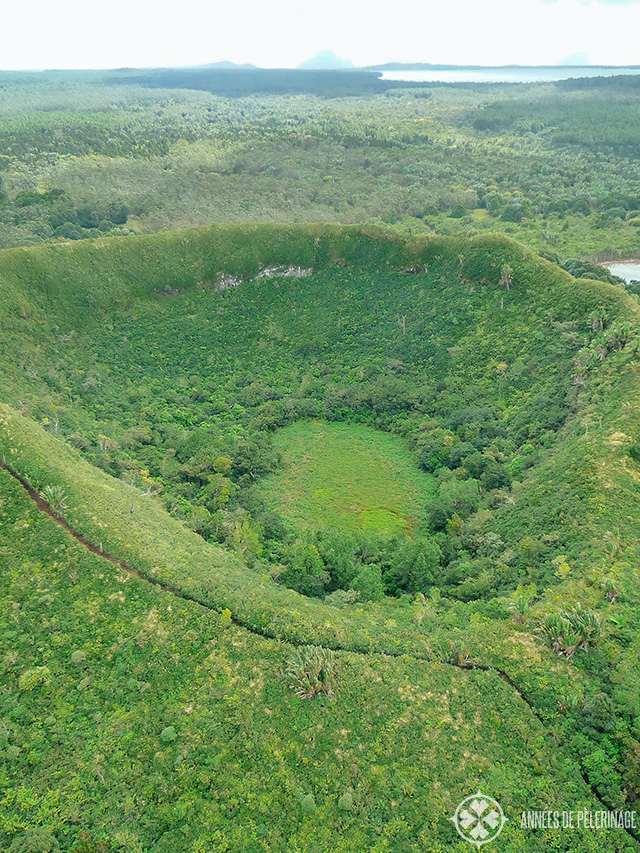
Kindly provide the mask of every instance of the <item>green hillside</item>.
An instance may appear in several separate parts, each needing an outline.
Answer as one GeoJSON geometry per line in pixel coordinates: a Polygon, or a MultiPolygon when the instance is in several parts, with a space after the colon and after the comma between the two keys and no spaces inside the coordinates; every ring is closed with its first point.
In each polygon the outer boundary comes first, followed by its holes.
{"type": "Polygon", "coordinates": [[[639,850],[633,831],[523,830],[519,813],[534,809],[632,809],[640,806],[637,553],[640,479],[637,302],[624,289],[602,281],[578,280],[506,238],[423,238],[410,243],[376,230],[334,226],[243,226],[10,250],[0,253],[0,552],[4,680],[0,703],[1,847],[66,851],[468,850],[448,819],[462,799],[480,789],[499,800],[509,819],[500,840],[503,850],[639,850]],[[336,671],[315,699],[298,698],[292,656],[305,644],[334,651],[336,671]],[[24,846],[31,831],[41,832],[40,848],[24,846]]]}

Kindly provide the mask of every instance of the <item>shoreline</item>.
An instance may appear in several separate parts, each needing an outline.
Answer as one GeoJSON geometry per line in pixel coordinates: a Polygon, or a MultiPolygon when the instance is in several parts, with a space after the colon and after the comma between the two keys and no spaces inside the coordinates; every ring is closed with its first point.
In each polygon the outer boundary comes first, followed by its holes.
{"type": "Polygon", "coordinates": [[[640,264],[640,258],[636,257],[630,258],[624,258],[613,260],[595,262],[599,265],[604,267],[608,267],[620,264],[640,264]]]}

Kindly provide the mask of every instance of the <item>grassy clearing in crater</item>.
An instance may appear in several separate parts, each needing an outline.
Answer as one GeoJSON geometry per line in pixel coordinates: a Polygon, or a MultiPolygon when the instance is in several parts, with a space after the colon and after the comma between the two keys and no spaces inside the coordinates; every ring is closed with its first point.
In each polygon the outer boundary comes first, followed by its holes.
{"type": "Polygon", "coordinates": [[[329,529],[351,532],[363,529],[385,535],[392,535],[402,531],[410,534],[421,524],[425,502],[435,496],[434,479],[418,469],[414,458],[397,438],[361,425],[313,421],[296,423],[276,433],[274,441],[283,458],[283,469],[263,481],[262,490],[265,500],[296,528],[310,530],[329,529]]]}

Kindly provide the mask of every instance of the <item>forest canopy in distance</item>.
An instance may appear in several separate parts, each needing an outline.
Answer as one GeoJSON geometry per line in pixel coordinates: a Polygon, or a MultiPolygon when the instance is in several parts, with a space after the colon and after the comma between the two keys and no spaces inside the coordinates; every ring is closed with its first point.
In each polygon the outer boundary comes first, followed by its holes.
{"type": "Polygon", "coordinates": [[[557,261],[624,256],[635,253],[640,215],[640,93],[638,77],[594,78],[525,85],[464,84],[419,86],[384,80],[369,72],[307,71],[160,70],[144,72],[125,69],[117,72],[0,72],[0,247],[157,230],[218,222],[269,221],[381,222],[406,234],[433,233],[472,235],[489,231],[509,234],[557,261]],[[258,75],[260,91],[242,91],[258,75]]]}

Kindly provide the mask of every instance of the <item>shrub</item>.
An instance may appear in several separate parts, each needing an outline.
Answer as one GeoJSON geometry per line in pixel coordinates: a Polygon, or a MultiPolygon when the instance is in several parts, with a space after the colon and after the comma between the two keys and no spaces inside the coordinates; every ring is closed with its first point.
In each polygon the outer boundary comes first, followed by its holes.
{"type": "Polygon", "coordinates": [[[586,730],[596,732],[607,732],[612,730],[615,725],[615,713],[612,701],[604,692],[598,692],[586,701],[581,708],[583,723],[586,730]]]}
{"type": "Polygon", "coordinates": [[[173,741],[177,738],[177,732],[173,726],[169,726],[164,728],[160,734],[160,740],[164,743],[169,743],[173,741]]]}
{"type": "Polygon", "coordinates": [[[14,840],[8,849],[8,853],[57,853],[60,849],[59,845],[55,837],[42,829],[29,831],[14,840]]]}
{"type": "Polygon", "coordinates": [[[310,699],[321,694],[332,695],[335,682],[335,656],[333,651],[317,646],[309,645],[297,649],[288,664],[286,671],[292,682],[290,686],[299,698],[310,699]]]}
{"type": "Polygon", "coordinates": [[[50,679],[50,670],[45,666],[43,667],[37,667],[33,669],[25,670],[21,675],[19,679],[19,688],[21,691],[30,692],[32,691],[44,683],[48,683],[50,679]]]}

